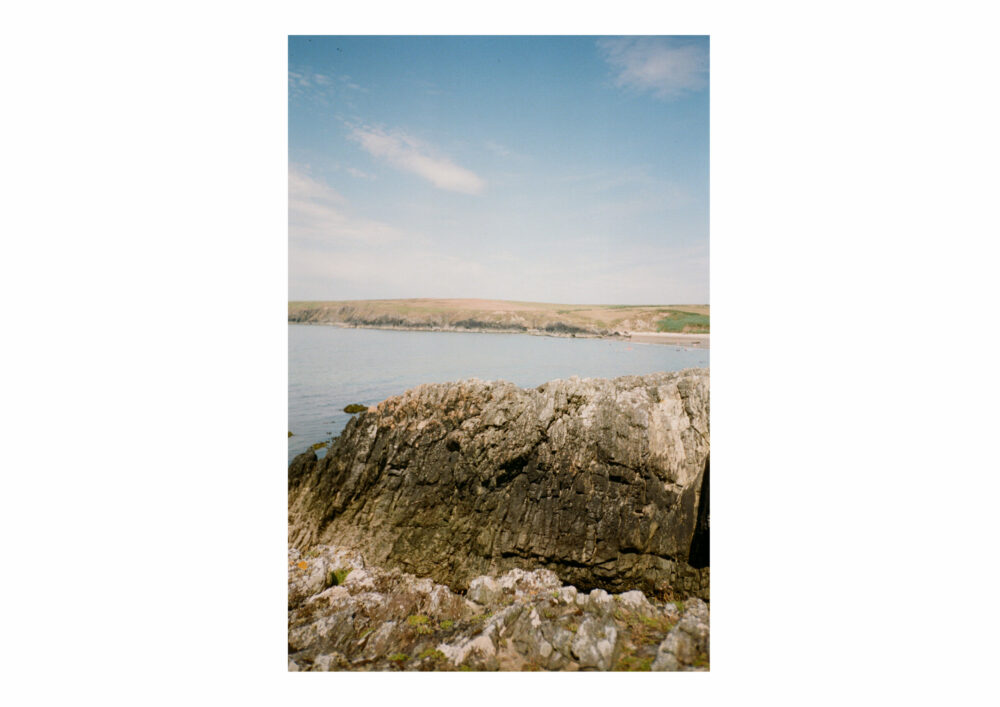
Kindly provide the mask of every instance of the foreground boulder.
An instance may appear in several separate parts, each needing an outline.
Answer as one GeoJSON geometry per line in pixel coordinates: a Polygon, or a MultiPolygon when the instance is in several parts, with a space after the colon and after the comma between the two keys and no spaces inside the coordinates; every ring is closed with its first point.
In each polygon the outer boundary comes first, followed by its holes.
{"type": "MultiPolygon", "coordinates": [[[[311,450],[294,459],[289,469],[289,543],[303,552],[322,543],[359,550],[372,565],[400,570],[463,591],[480,575],[499,575],[514,569],[550,569],[559,580],[582,591],[598,589],[621,593],[636,589],[665,598],[708,597],[707,508],[707,472],[709,453],[709,370],[695,370],[618,378],[557,380],[529,390],[504,382],[469,381],[420,386],[355,416],[322,460],[311,450]]],[[[588,624],[583,634],[610,637],[610,627],[599,622],[588,624]]]]}
{"type": "Polygon", "coordinates": [[[709,668],[708,606],[698,598],[672,602],[650,601],[638,590],[612,595],[598,588],[586,593],[562,584],[551,570],[512,570],[499,577],[474,577],[464,597],[439,584],[395,569],[387,570],[367,564],[359,552],[320,544],[304,554],[293,548],[289,552],[289,671],[365,670],[550,670],[703,671],[709,668]]]}

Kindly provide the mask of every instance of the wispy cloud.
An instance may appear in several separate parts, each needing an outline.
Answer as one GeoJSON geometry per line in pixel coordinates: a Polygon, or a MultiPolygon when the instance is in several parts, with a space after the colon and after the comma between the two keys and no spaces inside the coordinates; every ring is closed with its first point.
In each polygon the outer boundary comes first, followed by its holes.
{"type": "Polygon", "coordinates": [[[352,176],[359,179],[370,180],[374,180],[376,179],[375,175],[370,174],[359,169],[349,166],[344,169],[352,176]]]}
{"type": "Polygon", "coordinates": [[[368,89],[361,86],[354,81],[353,81],[351,77],[347,75],[342,75],[338,77],[340,80],[346,87],[356,91],[360,91],[366,93],[368,92],[368,89]]]}
{"type": "Polygon", "coordinates": [[[493,141],[486,141],[485,145],[488,150],[501,157],[506,157],[511,155],[511,151],[502,145],[493,141]]]}
{"type": "Polygon", "coordinates": [[[348,100],[347,96],[352,95],[353,91],[368,93],[367,89],[359,85],[348,76],[343,75],[335,76],[316,72],[306,67],[297,66],[289,68],[288,77],[289,96],[294,99],[314,102],[320,105],[330,105],[331,101],[337,99],[342,103],[348,100]]]}
{"type": "Polygon", "coordinates": [[[709,58],[707,43],[686,38],[650,37],[634,38],[599,39],[597,44],[605,59],[617,73],[615,80],[616,86],[643,92],[650,92],[659,99],[670,99],[685,93],[699,91],[707,86],[709,67],[709,58]]]}
{"type": "Polygon", "coordinates": [[[376,128],[362,127],[352,129],[351,138],[359,143],[361,147],[374,156],[384,160],[398,169],[411,172],[430,182],[441,189],[470,194],[480,194],[485,188],[486,182],[473,172],[456,164],[450,159],[441,155],[429,145],[407,134],[397,131],[390,133],[376,128]]]}
{"type": "Polygon", "coordinates": [[[289,236],[292,241],[308,240],[327,244],[347,241],[363,243],[378,244],[400,240],[401,234],[388,224],[351,215],[346,209],[346,200],[333,188],[310,176],[303,167],[292,165],[289,170],[289,236]]]}

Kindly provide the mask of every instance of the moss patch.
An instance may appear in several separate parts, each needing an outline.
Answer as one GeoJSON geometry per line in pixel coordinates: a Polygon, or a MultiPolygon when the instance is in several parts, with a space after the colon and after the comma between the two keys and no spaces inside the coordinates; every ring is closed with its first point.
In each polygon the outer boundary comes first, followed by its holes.
{"type": "Polygon", "coordinates": [[[416,629],[417,634],[430,634],[432,630],[429,617],[422,615],[412,615],[407,618],[407,624],[416,629]]]}
{"type": "Polygon", "coordinates": [[[633,655],[625,655],[619,660],[614,669],[617,671],[639,671],[646,672],[651,671],[651,666],[653,662],[653,657],[641,657],[633,655]]]}
{"type": "Polygon", "coordinates": [[[352,568],[344,568],[342,569],[332,570],[328,572],[326,579],[326,586],[328,587],[341,585],[350,573],[352,568]]]}

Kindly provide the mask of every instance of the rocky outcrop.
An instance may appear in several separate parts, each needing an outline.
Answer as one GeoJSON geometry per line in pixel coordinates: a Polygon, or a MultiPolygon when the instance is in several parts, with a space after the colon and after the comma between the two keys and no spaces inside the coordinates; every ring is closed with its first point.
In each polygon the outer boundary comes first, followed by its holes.
{"type": "Polygon", "coordinates": [[[446,587],[395,569],[387,570],[367,564],[358,552],[319,544],[306,553],[289,550],[289,671],[362,670],[555,670],[700,671],[709,670],[708,606],[699,599],[672,602],[650,601],[638,590],[612,595],[598,588],[586,593],[563,584],[551,570],[512,570],[499,577],[482,576],[472,579],[464,597],[446,587]]]}
{"type": "MultiPolygon", "coordinates": [[[[303,552],[322,543],[359,550],[370,563],[428,578],[458,591],[473,591],[472,580],[481,575],[499,575],[514,569],[545,569],[582,592],[597,589],[620,592],[638,589],[651,596],[708,598],[707,512],[709,439],[709,370],[696,370],[611,379],[557,380],[529,390],[508,383],[474,381],[420,386],[356,415],[322,460],[311,451],[297,457],[289,467],[289,543],[303,552]]],[[[591,624],[585,632],[608,635],[608,626],[591,624]]]]}

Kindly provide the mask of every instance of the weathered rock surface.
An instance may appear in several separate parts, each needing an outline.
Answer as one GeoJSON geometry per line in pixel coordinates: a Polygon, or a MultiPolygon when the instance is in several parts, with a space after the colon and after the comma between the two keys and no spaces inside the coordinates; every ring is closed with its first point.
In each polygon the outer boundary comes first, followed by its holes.
{"type": "Polygon", "coordinates": [[[698,599],[673,602],[650,601],[638,590],[613,596],[599,589],[583,594],[572,586],[564,586],[551,570],[513,570],[499,577],[474,577],[464,598],[441,585],[394,569],[387,570],[366,564],[359,552],[319,544],[304,554],[293,548],[289,552],[289,670],[667,670],[700,671],[708,670],[708,607],[698,599]]]}
{"type": "MultiPolygon", "coordinates": [[[[693,370],[612,379],[554,380],[535,389],[522,389],[508,383],[475,381],[422,385],[355,416],[322,460],[310,451],[294,459],[289,469],[289,543],[304,551],[322,542],[361,551],[373,565],[401,570],[492,601],[498,590],[487,582],[472,583],[478,575],[499,575],[514,569],[549,569],[562,581],[584,591],[598,588],[618,593],[638,589],[649,595],[708,598],[707,535],[707,509],[698,505],[706,497],[709,447],[709,370],[693,370]]],[[[607,643],[618,645],[610,626],[595,619],[584,633],[593,650],[584,661],[595,668],[608,666],[607,643]]],[[[553,654],[539,647],[540,666],[553,654]]],[[[571,652],[578,635],[562,640],[571,652]]]]}

